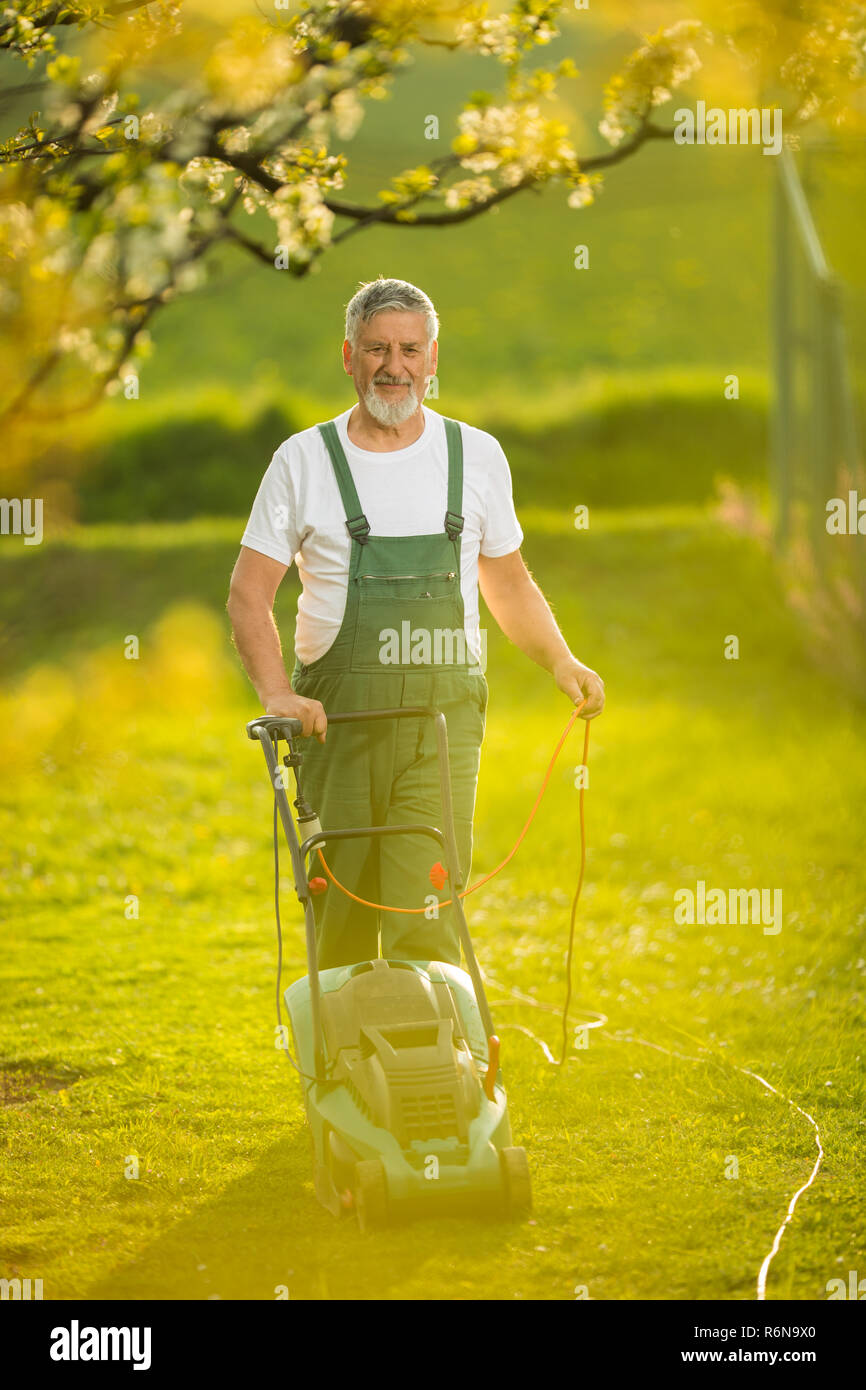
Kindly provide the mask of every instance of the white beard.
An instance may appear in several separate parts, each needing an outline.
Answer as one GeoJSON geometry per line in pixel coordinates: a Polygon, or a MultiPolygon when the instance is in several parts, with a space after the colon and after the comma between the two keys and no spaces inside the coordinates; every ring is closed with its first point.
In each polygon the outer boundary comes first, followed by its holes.
{"type": "Polygon", "coordinates": [[[364,395],[365,405],[372,416],[383,426],[397,426],[404,422],[418,410],[419,402],[414,386],[410,383],[402,397],[393,401],[383,399],[372,382],[364,395]]]}

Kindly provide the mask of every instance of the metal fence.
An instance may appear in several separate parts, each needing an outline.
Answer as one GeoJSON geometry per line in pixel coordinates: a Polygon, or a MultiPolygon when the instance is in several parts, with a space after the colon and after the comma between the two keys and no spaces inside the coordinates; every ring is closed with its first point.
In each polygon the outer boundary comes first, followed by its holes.
{"type": "MultiPolygon", "coordinates": [[[[778,156],[773,214],[774,252],[772,314],[775,383],[772,448],[772,480],[775,499],[775,536],[781,551],[797,542],[808,547],[818,575],[845,574],[866,595],[866,534],[849,536],[848,543],[828,528],[830,499],[841,498],[854,516],[858,499],[866,501],[862,452],[864,376],[852,351],[852,340],[866,344],[856,312],[863,306],[860,289],[832,269],[814,210],[822,187],[832,187],[832,161],[864,160],[864,146],[856,150],[824,142],[796,156],[787,148],[778,156]]],[[[838,195],[825,226],[843,228],[852,211],[838,195]]],[[[863,216],[863,206],[858,203],[852,217],[863,216]]]]}

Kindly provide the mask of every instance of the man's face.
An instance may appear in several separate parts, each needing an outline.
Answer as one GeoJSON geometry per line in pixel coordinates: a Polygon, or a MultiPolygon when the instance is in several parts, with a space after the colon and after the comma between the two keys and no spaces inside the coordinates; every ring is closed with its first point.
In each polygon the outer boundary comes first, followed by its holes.
{"type": "Polygon", "coordinates": [[[358,395],[374,418],[384,425],[399,425],[415,413],[426,394],[428,384],[436,369],[437,347],[436,342],[427,347],[425,315],[419,312],[391,310],[382,310],[361,327],[358,342],[353,351],[347,339],[342,347],[345,370],[352,375],[358,395]]]}

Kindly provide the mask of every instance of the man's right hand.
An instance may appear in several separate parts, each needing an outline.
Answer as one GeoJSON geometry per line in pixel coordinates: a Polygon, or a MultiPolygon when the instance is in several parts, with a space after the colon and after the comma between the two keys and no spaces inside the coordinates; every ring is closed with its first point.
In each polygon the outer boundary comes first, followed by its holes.
{"type": "Polygon", "coordinates": [[[264,711],[268,716],[296,718],[302,722],[302,732],[304,736],[316,736],[321,744],[326,741],[327,719],[324,708],[319,701],[302,697],[292,692],[282,692],[263,700],[264,711]]]}

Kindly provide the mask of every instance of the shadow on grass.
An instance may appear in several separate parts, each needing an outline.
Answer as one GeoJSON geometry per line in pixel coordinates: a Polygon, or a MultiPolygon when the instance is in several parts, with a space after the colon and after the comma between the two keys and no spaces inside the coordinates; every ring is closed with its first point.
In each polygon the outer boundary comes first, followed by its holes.
{"type": "MultiPolygon", "coordinates": [[[[275,1300],[282,1285],[292,1300],[424,1298],[424,1268],[428,1265],[437,1288],[453,1269],[455,1299],[484,1295],[477,1268],[500,1256],[518,1228],[504,1220],[473,1221],[452,1217],[434,1221],[419,1220],[377,1232],[360,1233],[355,1217],[335,1218],[320,1206],[313,1193],[310,1147],[305,1125],[264,1152],[256,1168],[159,1237],[137,1257],[99,1279],[81,1295],[84,1299],[275,1300]],[[468,1249],[475,1278],[470,1285],[464,1267],[468,1249]]],[[[134,1192],[136,1184],[124,1182],[118,1198],[140,1202],[143,1194],[134,1192]]]]}

